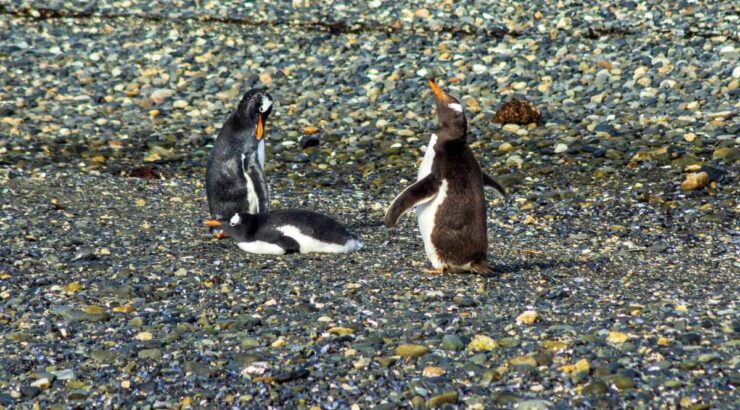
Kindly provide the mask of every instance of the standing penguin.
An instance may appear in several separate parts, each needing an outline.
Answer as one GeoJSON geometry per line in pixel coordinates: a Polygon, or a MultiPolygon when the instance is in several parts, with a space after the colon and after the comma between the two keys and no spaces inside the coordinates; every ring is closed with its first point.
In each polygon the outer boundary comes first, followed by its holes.
{"type": "Polygon", "coordinates": [[[208,158],[206,174],[206,189],[211,217],[216,220],[244,211],[251,213],[267,212],[269,208],[269,194],[267,181],[264,173],[265,149],[264,132],[265,124],[271,112],[273,101],[270,95],[263,89],[250,89],[242,98],[235,112],[230,115],[221,129],[208,158]]]}
{"type": "Polygon", "coordinates": [[[440,89],[431,79],[430,85],[436,100],[438,122],[437,131],[433,133],[418,172],[417,182],[407,188],[396,197],[388,209],[384,219],[387,227],[393,227],[402,213],[412,207],[416,207],[419,227],[424,243],[425,252],[436,272],[440,273],[446,269],[471,271],[478,273],[491,273],[491,268],[487,261],[487,239],[486,206],[483,193],[484,185],[491,187],[506,195],[504,190],[494,179],[482,172],[467,142],[467,122],[460,102],[440,89]]]}

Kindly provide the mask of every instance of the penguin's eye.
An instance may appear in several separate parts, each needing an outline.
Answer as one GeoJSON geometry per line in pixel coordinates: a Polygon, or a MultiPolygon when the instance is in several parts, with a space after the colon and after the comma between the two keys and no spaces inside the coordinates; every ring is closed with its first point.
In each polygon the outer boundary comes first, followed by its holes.
{"type": "Polygon", "coordinates": [[[259,109],[260,113],[264,113],[269,110],[272,104],[272,101],[266,96],[262,96],[261,103],[258,109],[259,109]]]}

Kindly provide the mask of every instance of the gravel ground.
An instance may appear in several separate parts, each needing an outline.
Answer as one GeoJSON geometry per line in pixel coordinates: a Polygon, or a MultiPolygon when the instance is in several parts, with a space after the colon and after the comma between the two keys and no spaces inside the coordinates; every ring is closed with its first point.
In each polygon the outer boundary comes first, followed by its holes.
{"type": "Polygon", "coordinates": [[[740,258],[738,163],[740,159],[738,6],[732,2],[559,2],[540,6],[510,1],[496,8],[469,1],[371,1],[365,6],[295,1],[276,4],[202,1],[0,1],[0,408],[95,407],[394,408],[398,407],[521,408],[732,408],[740,405],[734,389],[740,384],[738,293],[740,258]],[[333,214],[361,236],[367,246],[358,253],[336,256],[255,256],[240,252],[231,242],[214,240],[200,224],[207,214],[203,181],[205,159],[217,130],[246,87],[266,85],[277,102],[267,127],[268,165],[275,207],[306,207],[333,214]],[[391,231],[381,225],[384,209],[400,188],[412,180],[434,121],[434,104],[423,80],[431,75],[467,105],[474,150],[484,169],[510,188],[512,199],[506,203],[489,193],[489,253],[497,274],[490,276],[423,274],[427,264],[413,214],[391,231]],[[513,97],[529,101],[543,113],[539,125],[494,124],[499,105],[513,97]]]}

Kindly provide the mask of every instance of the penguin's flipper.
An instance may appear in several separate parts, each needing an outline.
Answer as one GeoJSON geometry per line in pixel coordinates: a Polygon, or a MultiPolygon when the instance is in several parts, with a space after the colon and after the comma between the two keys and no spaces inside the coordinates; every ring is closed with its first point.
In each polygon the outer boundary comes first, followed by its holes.
{"type": "Polygon", "coordinates": [[[484,172],[481,172],[483,178],[484,186],[497,190],[507,201],[509,197],[508,193],[504,187],[498,183],[495,179],[484,172]]]}
{"type": "Polygon", "coordinates": [[[252,153],[247,157],[243,155],[242,164],[244,173],[247,179],[247,183],[249,206],[250,213],[264,213],[269,211],[269,190],[265,173],[261,166],[256,153],[252,153]]]}
{"type": "Polygon", "coordinates": [[[300,246],[298,242],[292,238],[288,236],[284,235],[280,235],[275,242],[279,246],[285,250],[285,254],[300,253],[300,246]]]}
{"type": "Polygon", "coordinates": [[[385,223],[387,227],[391,227],[395,225],[400,215],[410,208],[421,204],[430,200],[436,196],[441,182],[434,174],[430,174],[408,187],[397,196],[391,204],[386,213],[385,218],[385,223]]]}

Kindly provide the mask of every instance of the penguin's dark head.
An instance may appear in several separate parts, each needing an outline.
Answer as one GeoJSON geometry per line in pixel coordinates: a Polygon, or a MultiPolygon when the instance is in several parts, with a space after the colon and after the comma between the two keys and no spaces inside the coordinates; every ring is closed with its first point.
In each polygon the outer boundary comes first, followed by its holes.
{"type": "Polygon", "coordinates": [[[433,80],[428,80],[436,101],[438,121],[437,134],[440,139],[445,140],[454,140],[461,139],[465,140],[467,132],[467,123],[462,104],[454,97],[448,94],[439,88],[433,80]]]}
{"type": "Polygon", "coordinates": [[[264,137],[264,130],[266,122],[272,110],[273,100],[269,93],[265,89],[254,88],[245,93],[240,102],[237,110],[237,114],[242,121],[246,124],[256,124],[255,129],[255,137],[258,142],[264,137]]]}
{"type": "Polygon", "coordinates": [[[233,216],[227,219],[223,219],[219,220],[220,224],[219,227],[226,233],[231,237],[238,241],[243,240],[246,236],[246,231],[248,227],[247,223],[250,218],[250,215],[246,213],[235,213],[233,216]]]}

